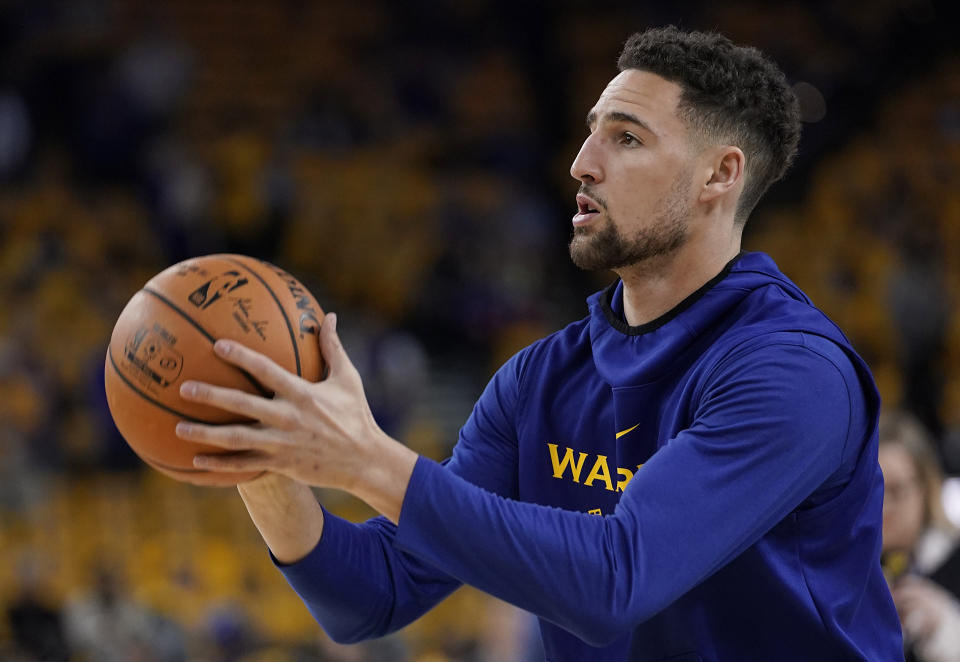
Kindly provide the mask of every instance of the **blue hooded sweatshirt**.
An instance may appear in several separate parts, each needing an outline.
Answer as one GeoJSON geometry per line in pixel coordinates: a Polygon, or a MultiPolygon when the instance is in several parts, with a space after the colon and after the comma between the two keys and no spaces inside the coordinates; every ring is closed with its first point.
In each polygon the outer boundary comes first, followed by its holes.
{"type": "Polygon", "coordinates": [[[691,662],[903,660],[900,627],[879,563],[883,485],[877,458],[878,396],[869,371],[842,333],[762,253],[742,253],[711,281],[660,318],[639,327],[626,325],[619,282],[589,298],[589,316],[523,349],[496,372],[461,431],[453,456],[443,465],[420,457],[411,478],[397,527],[380,517],[357,525],[327,514],[321,542],[303,560],[280,569],[322,626],[338,641],[353,641],[384,635],[411,622],[464,582],[538,615],[548,662],[691,662]]]}

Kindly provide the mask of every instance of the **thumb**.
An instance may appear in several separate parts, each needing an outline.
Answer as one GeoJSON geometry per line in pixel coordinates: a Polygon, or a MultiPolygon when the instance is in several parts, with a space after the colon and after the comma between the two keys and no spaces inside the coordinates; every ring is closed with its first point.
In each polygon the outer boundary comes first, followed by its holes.
{"type": "Polygon", "coordinates": [[[327,313],[320,329],[319,339],[321,354],[328,367],[328,377],[342,373],[346,368],[353,367],[345,351],[336,332],[337,317],[335,313],[327,313]]]}

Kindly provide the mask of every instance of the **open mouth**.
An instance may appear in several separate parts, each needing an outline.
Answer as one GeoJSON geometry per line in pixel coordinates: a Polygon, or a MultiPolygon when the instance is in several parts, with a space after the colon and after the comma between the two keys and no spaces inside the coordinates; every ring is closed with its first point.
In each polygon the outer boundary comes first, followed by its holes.
{"type": "Polygon", "coordinates": [[[600,212],[600,205],[590,198],[582,194],[577,194],[576,199],[578,209],[577,213],[573,216],[572,221],[574,226],[579,226],[588,223],[598,216],[600,212]]]}

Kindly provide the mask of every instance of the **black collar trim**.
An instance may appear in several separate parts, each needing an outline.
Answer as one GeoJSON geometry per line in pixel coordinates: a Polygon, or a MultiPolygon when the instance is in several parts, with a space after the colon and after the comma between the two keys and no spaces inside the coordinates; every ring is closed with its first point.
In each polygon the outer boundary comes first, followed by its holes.
{"type": "Polygon", "coordinates": [[[638,336],[654,331],[672,320],[690,307],[715,285],[726,277],[736,263],[745,253],[742,251],[728,262],[718,274],[683,300],[673,308],[654,320],[638,326],[631,326],[618,314],[612,309],[612,298],[620,280],[615,280],[602,293],[600,299],[600,307],[607,320],[614,329],[629,336],[638,336]]]}

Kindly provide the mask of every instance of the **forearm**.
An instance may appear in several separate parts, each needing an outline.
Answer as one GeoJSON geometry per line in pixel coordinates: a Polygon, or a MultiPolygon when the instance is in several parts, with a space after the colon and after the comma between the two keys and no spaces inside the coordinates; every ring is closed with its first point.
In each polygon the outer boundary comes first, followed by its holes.
{"type": "Polygon", "coordinates": [[[281,563],[288,564],[298,561],[304,557],[316,546],[322,535],[324,520],[323,512],[310,487],[279,474],[267,474],[262,477],[238,486],[238,490],[252,520],[275,558],[281,563]]]}
{"type": "MultiPolygon", "coordinates": [[[[457,587],[457,582],[432,568],[395,550],[392,544],[394,526],[381,518],[362,524],[353,524],[323,512],[310,487],[278,474],[268,474],[261,478],[239,486],[239,491],[253,520],[287,580],[326,632],[336,641],[347,643],[388,634],[414,620],[457,587]]],[[[358,483],[367,486],[356,495],[367,499],[370,504],[398,517],[410,472],[396,470],[403,462],[415,463],[417,455],[408,449],[391,441],[397,447],[385,446],[358,483]]]]}
{"type": "Polygon", "coordinates": [[[427,460],[419,461],[408,486],[395,545],[463,581],[560,626],[593,645],[606,645],[661,610],[738,555],[792,510],[828,475],[826,453],[809,453],[805,459],[771,446],[764,455],[750,454],[754,466],[746,473],[738,457],[723,463],[698,449],[699,443],[681,436],[655,454],[627,486],[613,515],[602,517],[502,498],[469,484],[427,460]],[[790,467],[790,482],[782,482],[783,467],[790,467]]]}
{"type": "MultiPolygon", "coordinates": [[[[257,480],[238,485],[238,490],[252,520],[266,543],[281,571],[323,628],[335,640],[347,643],[383,633],[385,615],[392,611],[392,606],[376,564],[369,559],[359,563],[339,548],[346,544],[351,547],[355,541],[348,539],[320,545],[327,518],[309,486],[279,474],[267,474],[257,480]],[[371,583],[360,593],[355,591],[359,577],[371,583]]],[[[329,534],[336,538],[337,520],[330,515],[329,534]]],[[[347,522],[340,524],[342,538],[347,522]]]]}
{"type": "MultiPolygon", "coordinates": [[[[605,518],[505,499],[467,484],[445,470],[424,460],[416,467],[404,505],[395,545],[469,584],[560,626],[593,645],[606,645],[623,632],[619,620],[632,621],[639,617],[639,611],[656,600],[651,591],[633,591],[634,584],[644,585],[641,577],[628,582],[618,573],[617,565],[628,575],[645,575],[638,559],[624,557],[612,564],[605,518]],[[628,604],[638,597],[641,604],[628,604]]],[[[611,546],[631,552],[618,539],[611,546]]]]}

